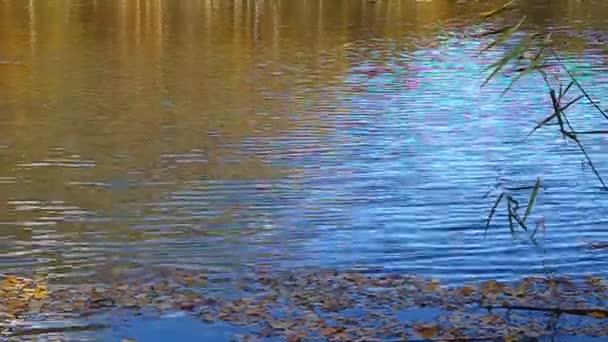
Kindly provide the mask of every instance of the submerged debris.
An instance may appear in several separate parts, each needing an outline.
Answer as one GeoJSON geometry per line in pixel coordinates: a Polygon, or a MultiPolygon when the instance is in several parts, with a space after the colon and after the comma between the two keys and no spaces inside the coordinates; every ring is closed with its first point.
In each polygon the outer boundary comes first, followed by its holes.
{"type": "MultiPolygon", "coordinates": [[[[242,279],[238,296],[213,296],[207,290],[212,281],[205,274],[182,270],[155,276],[139,277],[94,285],[64,286],[48,284],[47,280],[13,276],[0,277],[0,332],[6,336],[25,335],[10,322],[24,321],[41,314],[58,319],[67,315],[84,317],[113,310],[150,311],[159,314],[177,310],[186,312],[206,323],[221,321],[251,328],[249,333],[240,340],[256,340],[277,335],[289,341],[301,341],[309,339],[325,339],[333,341],[368,341],[392,339],[431,339],[435,340],[496,339],[514,340],[560,334],[577,334],[589,336],[608,336],[608,282],[593,275],[579,282],[566,277],[526,277],[515,283],[504,283],[493,280],[456,287],[443,286],[438,280],[399,274],[372,275],[354,272],[342,273],[331,271],[305,271],[276,274],[264,272],[242,279]]],[[[102,328],[92,325],[82,329],[102,328]]]]}

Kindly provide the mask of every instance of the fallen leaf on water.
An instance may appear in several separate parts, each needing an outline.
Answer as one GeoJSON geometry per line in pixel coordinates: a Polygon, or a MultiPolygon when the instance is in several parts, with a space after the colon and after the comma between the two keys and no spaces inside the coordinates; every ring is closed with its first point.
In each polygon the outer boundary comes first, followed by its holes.
{"type": "Polygon", "coordinates": [[[589,316],[597,318],[604,318],[608,317],[608,316],[605,312],[599,311],[592,311],[588,313],[589,316]]]}
{"type": "Polygon", "coordinates": [[[458,290],[458,294],[462,296],[469,296],[475,292],[475,288],[471,285],[465,285],[458,290]]]}
{"type": "Polygon", "coordinates": [[[342,305],[341,304],[338,300],[334,299],[329,299],[325,301],[324,301],[322,306],[324,310],[329,311],[336,311],[340,309],[342,305]]]}
{"type": "Polygon", "coordinates": [[[14,276],[7,276],[5,277],[4,278],[2,284],[3,287],[13,287],[18,284],[20,283],[18,278],[14,276]]]}
{"type": "Polygon", "coordinates": [[[428,324],[422,323],[418,323],[414,325],[414,330],[424,338],[426,339],[430,339],[437,335],[437,334],[439,327],[437,324],[429,323],[428,324]]]}
{"type": "Polygon", "coordinates": [[[48,295],[48,291],[46,286],[44,285],[38,284],[40,285],[37,285],[33,293],[33,298],[39,300],[46,298],[48,295]]]}
{"type": "Polygon", "coordinates": [[[480,288],[481,293],[485,296],[492,295],[494,295],[500,293],[504,287],[504,285],[494,280],[489,280],[484,282],[483,282],[480,288]]]}
{"type": "Polygon", "coordinates": [[[297,331],[297,332],[286,330],[285,333],[286,338],[287,342],[299,342],[304,340],[307,336],[307,334],[305,332],[301,331],[297,331]]]}
{"type": "Polygon", "coordinates": [[[351,282],[358,282],[364,279],[365,278],[363,275],[356,273],[348,273],[343,275],[344,279],[351,282]]]}
{"type": "Polygon", "coordinates": [[[482,317],[481,318],[481,322],[486,323],[484,324],[496,325],[503,322],[504,321],[503,319],[500,315],[494,314],[489,314],[482,317]]]}
{"type": "Polygon", "coordinates": [[[131,338],[125,338],[120,340],[122,341],[120,342],[136,342],[136,340],[131,338]]]}
{"type": "Polygon", "coordinates": [[[268,322],[268,323],[270,327],[276,330],[285,330],[290,328],[295,325],[294,324],[294,323],[286,321],[280,320],[272,320],[268,322]]]}
{"type": "Polygon", "coordinates": [[[528,279],[524,279],[518,284],[513,288],[511,290],[511,294],[514,296],[519,297],[523,297],[526,293],[527,292],[530,285],[531,285],[531,281],[528,279]]]}
{"type": "Polygon", "coordinates": [[[440,283],[438,279],[432,279],[427,283],[426,288],[426,290],[429,291],[435,291],[440,287],[440,283]]]}
{"type": "Polygon", "coordinates": [[[19,299],[26,302],[30,300],[33,296],[35,291],[35,289],[31,288],[24,288],[19,295],[19,299]]]}
{"type": "Polygon", "coordinates": [[[267,314],[267,312],[265,308],[258,306],[250,306],[246,309],[245,313],[248,315],[257,316],[262,316],[267,314]]]}
{"type": "Polygon", "coordinates": [[[28,307],[29,311],[32,312],[36,312],[34,313],[40,312],[44,304],[44,301],[36,300],[34,301],[30,301],[28,307]]]}
{"type": "Polygon", "coordinates": [[[592,275],[587,275],[589,276],[585,277],[585,281],[588,285],[593,286],[598,286],[602,284],[602,278],[592,275]]]}
{"type": "Polygon", "coordinates": [[[323,327],[322,334],[327,337],[328,337],[335,334],[340,333],[344,331],[344,328],[342,327],[328,326],[324,328],[323,327]]]}

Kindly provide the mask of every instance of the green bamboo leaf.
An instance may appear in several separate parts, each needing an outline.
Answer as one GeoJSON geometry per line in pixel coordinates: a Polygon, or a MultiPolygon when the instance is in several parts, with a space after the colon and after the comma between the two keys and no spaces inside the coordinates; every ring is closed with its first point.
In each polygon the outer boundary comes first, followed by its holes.
{"type": "Polygon", "coordinates": [[[513,78],[507,87],[503,91],[501,95],[502,96],[511,89],[514,84],[521,78],[532,72],[537,70],[541,66],[544,61],[543,54],[545,49],[540,49],[538,53],[532,58],[525,69],[517,74],[517,76],[513,78]]]}
{"type": "Polygon", "coordinates": [[[510,50],[504,53],[502,57],[497,61],[489,66],[483,71],[485,71],[493,69],[490,75],[486,79],[483,83],[482,86],[486,84],[507,64],[512,60],[520,56],[527,48],[533,36],[529,35],[524,38],[514,47],[510,50]]]}
{"type": "Polygon", "coordinates": [[[538,177],[536,181],[535,185],[530,195],[524,216],[522,220],[525,224],[525,222],[529,216],[533,207],[537,196],[541,181],[541,177],[538,177]]]}
{"type": "Polygon", "coordinates": [[[514,35],[518,30],[521,25],[522,25],[526,18],[526,16],[523,16],[519,22],[516,25],[504,27],[505,28],[500,29],[501,33],[496,39],[487,46],[486,47],[482,49],[480,53],[488,50],[506,41],[514,35]]]}
{"type": "Polygon", "coordinates": [[[506,3],[502,6],[498,8],[486,12],[482,12],[481,15],[483,19],[486,19],[496,15],[502,12],[510,9],[514,6],[515,2],[515,0],[511,0],[506,3]]]}

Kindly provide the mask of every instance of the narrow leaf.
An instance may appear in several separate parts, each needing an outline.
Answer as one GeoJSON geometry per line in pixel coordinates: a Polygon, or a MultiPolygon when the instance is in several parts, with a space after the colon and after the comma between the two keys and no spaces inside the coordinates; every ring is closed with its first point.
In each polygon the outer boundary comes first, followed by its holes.
{"type": "Polygon", "coordinates": [[[507,64],[512,60],[520,55],[524,52],[528,45],[531,39],[531,36],[527,36],[527,37],[523,39],[514,47],[510,50],[505,53],[502,58],[501,58],[496,62],[486,68],[485,70],[493,69],[490,75],[486,79],[483,83],[482,86],[486,84],[507,64]]]}
{"type": "Polygon", "coordinates": [[[486,12],[482,12],[481,15],[483,19],[486,19],[493,16],[498,14],[504,11],[512,8],[515,2],[515,0],[511,0],[500,7],[486,12]]]}
{"type": "Polygon", "coordinates": [[[542,178],[538,177],[529,198],[528,202],[524,216],[522,220],[525,224],[525,222],[529,216],[534,205],[538,192],[540,185],[541,179],[542,178]]]}
{"type": "Polygon", "coordinates": [[[503,32],[501,33],[499,37],[498,37],[486,47],[482,49],[480,53],[488,50],[504,42],[513,36],[513,34],[517,32],[520,26],[522,25],[526,18],[526,16],[523,16],[519,22],[516,25],[510,26],[505,27],[503,32]]]}
{"type": "Polygon", "coordinates": [[[526,190],[533,189],[534,186],[521,186],[519,187],[503,187],[507,190],[511,191],[526,190]]]}
{"type": "Polygon", "coordinates": [[[537,130],[543,126],[548,124],[551,120],[557,116],[558,115],[554,113],[546,118],[534,127],[533,130],[527,135],[529,136],[535,132],[537,130]]]}
{"type": "Polygon", "coordinates": [[[544,59],[542,58],[543,56],[544,49],[540,49],[539,51],[528,64],[528,66],[522,71],[518,73],[516,77],[512,79],[508,86],[504,89],[501,95],[502,96],[503,95],[510,90],[513,85],[521,78],[526,75],[538,69],[544,59]]]}

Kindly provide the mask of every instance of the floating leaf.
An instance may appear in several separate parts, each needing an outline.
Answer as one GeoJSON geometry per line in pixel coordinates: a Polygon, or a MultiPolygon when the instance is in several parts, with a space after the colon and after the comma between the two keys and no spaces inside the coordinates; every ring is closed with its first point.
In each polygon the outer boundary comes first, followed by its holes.
{"type": "Polygon", "coordinates": [[[525,279],[511,289],[510,294],[517,297],[523,297],[526,293],[527,292],[530,285],[530,281],[527,279],[525,279]]]}
{"type": "Polygon", "coordinates": [[[263,316],[267,314],[267,312],[265,308],[260,306],[251,306],[247,308],[245,312],[247,315],[258,316],[263,316]]]}
{"type": "Polygon", "coordinates": [[[38,284],[40,285],[37,285],[33,293],[33,298],[37,300],[41,300],[47,297],[48,295],[48,291],[46,286],[44,285],[38,284]]]}
{"type": "Polygon", "coordinates": [[[608,317],[608,314],[607,316],[606,312],[598,311],[592,311],[588,313],[589,316],[597,318],[604,318],[608,317]]]}
{"type": "Polygon", "coordinates": [[[303,341],[306,339],[307,335],[305,332],[301,331],[294,332],[292,331],[286,331],[285,333],[286,341],[289,342],[298,342],[303,341]]]}
{"type": "Polygon", "coordinates": [[[498,294],[499,293],[503,290],[505,286],[495,280],[489,280],[482,283],[480,288],[480,292],[485,296],[498,294]]]}
{"type": "Polygon", "coordinates": [[[414,330],[424,338],[427,339],[431,339],[437,335],[439,328],[440,327],[436,324],[432,323],[424,324],[426,323],[418,323],[414,325],[414,330]]]}
{"type": "Polygon", "coordinates": [[[590,286],[601,286],[603,281],[600,277],[592,275],[588,275],[587,277],[586,275],[585,282],[590,286]]]}
{"type": "Polygon", "coordinates": [[[268,325],[272,328],[276,330],[285,330],[290,328],[297,324],[296,323],[287,321],[285,320],[270,320],[268,323],[268,325]]]}
{"type": "Polygon", "coordinates": [[[427,283],[426,288],[426,290],[430,292],[433,292],[440,288],[440,281],[437,279],[432,279],[427,283]]]}
{"type": "Polygon", "coordinates": [[[486,324],[495,326],[500,324],[503,323],[504,319],[500,315],[496,314],[489,314],[481,317],[481,322],[486,324]]]}
{"type": "Polygon", "coordinates": [[[13,276],[7,276],[3,279],[2,286],[5,287],[11,287],[16,285],[20,283],[19,279],[17,277],[13,276]]]}
{"type": "Polygon", "coordinates": [[[326,327],[322,329],[322,335],[326,336],[327,337],[340,333],[344,331],[344,329],[343,327],[331,326],[326,326],[326,327]]]}
{"type": "Polygon", "coordinates": [[[472,295],[475,291],[475,287],[474,287],[471,285],[465,285],[458,290],[458,294],[462,296],[468,296],[472,295]]]}

